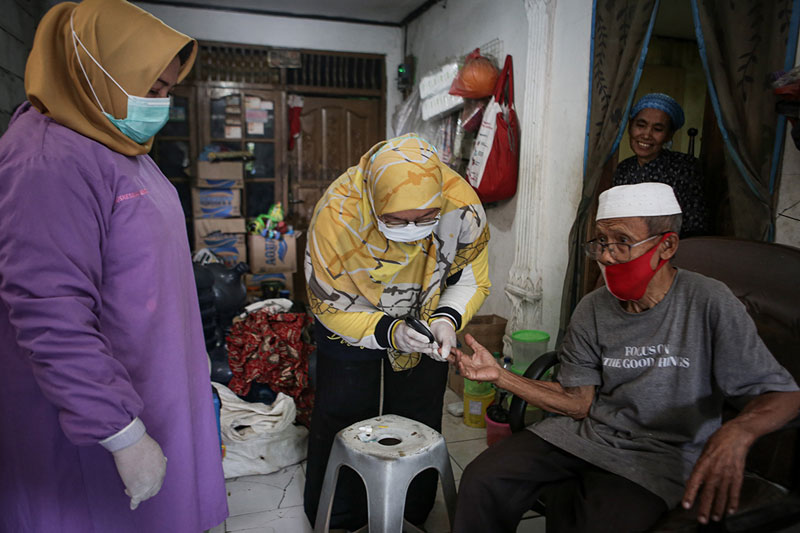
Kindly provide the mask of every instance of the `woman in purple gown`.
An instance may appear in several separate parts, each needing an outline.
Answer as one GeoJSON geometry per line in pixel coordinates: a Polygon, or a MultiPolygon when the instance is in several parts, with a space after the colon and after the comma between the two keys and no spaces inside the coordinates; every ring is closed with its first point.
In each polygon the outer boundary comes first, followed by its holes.
{"type": "Polygon", "coordinates": [[[198,532],[220,523],[228,513],[200,316],[183,216],[176,192],[148,155],[153,136],[169,117],[169,90],[189,73],[196,54],[196,42],[123,0],[86,0],[80,4],[59,3],[46,14],[38,28],[25,73],[26,102],[18,108],[0,142],[0,474],[0,532],[198,532]]]}

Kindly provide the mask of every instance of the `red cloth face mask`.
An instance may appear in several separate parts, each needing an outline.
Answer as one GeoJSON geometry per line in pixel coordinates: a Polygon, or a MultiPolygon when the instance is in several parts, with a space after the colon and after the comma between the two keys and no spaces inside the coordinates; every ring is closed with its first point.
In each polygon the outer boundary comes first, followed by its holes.
{"type": "Polygon", "coordinates": [[[660,260],[654,271],[651,267],[651,259],[660,245],[672,233],[668,233],[659,240],[657,245],[641,256],[628,262],[614,264],[606,266],[599,264],[604,277],[607,289],[619,300],[630,301],[635,301],[642,298],[650,281],[668,260],[660,260]]]}

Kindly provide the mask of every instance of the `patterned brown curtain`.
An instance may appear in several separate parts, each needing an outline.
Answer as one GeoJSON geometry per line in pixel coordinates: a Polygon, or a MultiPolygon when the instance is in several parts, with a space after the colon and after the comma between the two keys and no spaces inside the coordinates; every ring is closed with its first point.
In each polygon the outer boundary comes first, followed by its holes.
{"type": "Polygon", "coordinates": [[[794,0],[691,0],[699,49],[706,73],[710,97],[726,148],[723,168],[714,169],[716,176],[706,176],[707,180],[724,182],[728,193],[709,200],[716,217],[717,233],[755,240],[772,240],[778,187],[780,156],[783,142],[783,128],[778,129],[779,117],[774,108],[776,100],[770,87],[770,73],[784,69],[787,53],[794,60],[796,38],[788,48],[794,0]]]}
{"type": "Polygon", "coordinates": [[[605,163],[616,149],[624,119],[629,112],[633,95],[643,63],[658,5],[658,0],[595,0],[590,91],[590,107],[588,120],[583,189],[575,220],[569,236],[570,257],[564,285],[559,343],[573,309],[582,295],[580,281],[587,261],[581,247],[588,238],[588,233],[593,221],[596,201],[605,163]]]}

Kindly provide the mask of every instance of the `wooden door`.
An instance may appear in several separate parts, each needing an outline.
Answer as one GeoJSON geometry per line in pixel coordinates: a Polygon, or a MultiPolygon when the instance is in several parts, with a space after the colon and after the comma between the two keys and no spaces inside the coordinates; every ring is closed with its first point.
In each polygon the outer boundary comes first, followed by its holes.
{"type": "Polygon", "coordinates": [[[357,164],[361,156],[384,137],[380,99],[358,99],[315,97],[306,96],[301,116],[301,132],[294,149],[290,154],[291,168],[290,183],[292,211],[292,222],[297,228],[304,229],[308,227],[315,205],[330,183],[349,167],[357,164]]]}

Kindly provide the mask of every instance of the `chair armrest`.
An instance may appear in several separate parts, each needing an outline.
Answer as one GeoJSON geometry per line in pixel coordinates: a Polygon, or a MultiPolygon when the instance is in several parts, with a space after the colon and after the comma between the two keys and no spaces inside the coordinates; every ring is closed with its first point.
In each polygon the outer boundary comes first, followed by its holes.
{"type": "MultiPolygon", "coordinates": [[[[536,380],[541,379],[545,372],[556,364],[558,360],[558,351],[550,351],[542,355],[531,364],[523,375],[524,377],[536,380]]],[[[524,418],[527,402],[518,396],[513,396],[509,409],[509,422],[511,431],[516,432],[524,428],[524,418]]]]}

